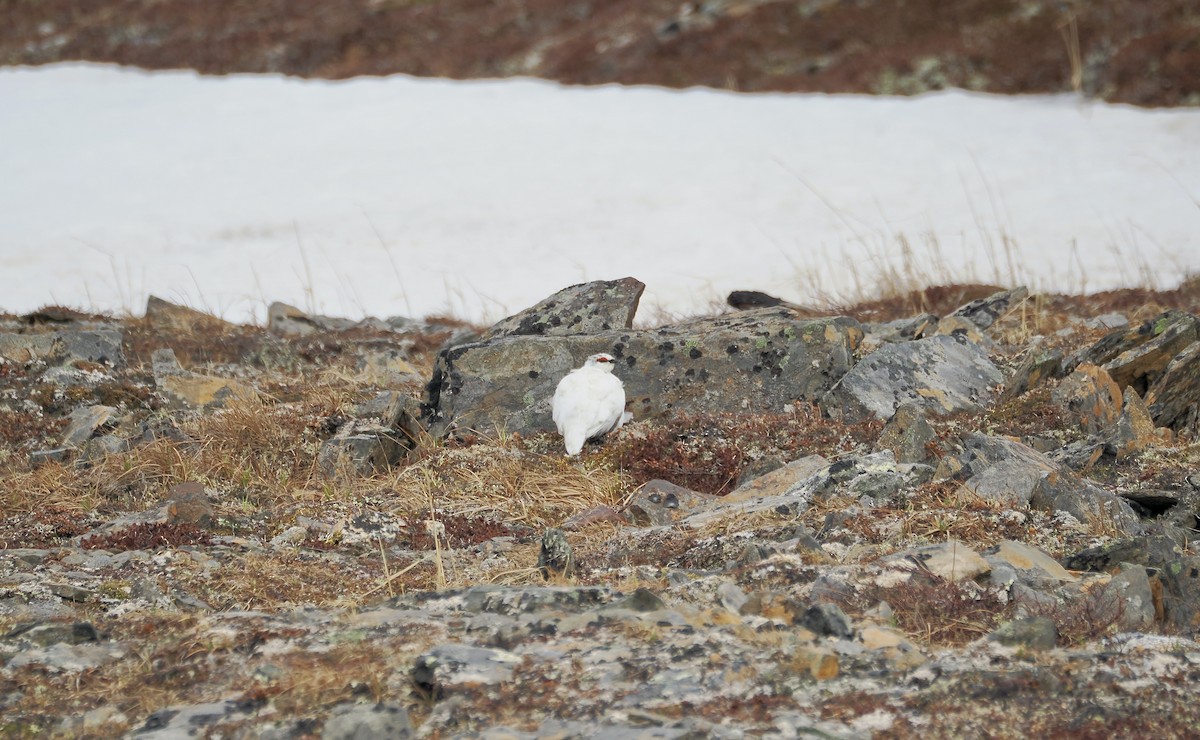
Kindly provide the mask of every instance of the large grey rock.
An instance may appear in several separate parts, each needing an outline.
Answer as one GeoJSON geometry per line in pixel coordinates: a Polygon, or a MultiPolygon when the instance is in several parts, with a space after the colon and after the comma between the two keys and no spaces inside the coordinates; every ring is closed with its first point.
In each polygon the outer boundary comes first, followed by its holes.
{"type": "Polygon", "coordinates": [[[439,437],[459,428],[493,433],[496,429],[522,433],[554,429],[549,403],[558,381],[593,353],[608,352],[617,358],[616,374],[624,383],[629,408],[635,420],[657,417],[676,411],[717,413],[779,411],[797,400],[816,400],[850,367],[853,352],[863,334],[857,321],[843,317],[800,321],[783,308],[749,311],[650,330],[609,331],[598,334],[559,337],[513,336],[450,348],[439,355],[428,388],[425,409],[431,432],[439,437]]]}
{"type": "Polygon", "coordinates": [[[1104,529],[1112,528],[1121,533],[1134,534],[1142,531],[1137,516],[1129,504],[1118,496],[1079,476],[1028,446],[1012,440],[973,433],[965,440],[967,451],[962,475],[966,480],[965,486],[981,498],[1006,506],[1020,506],[1027,504],[1032,508],[1050,511],[1065,511],[1079,520],[1104,529]]]}
{"type": "Polygon", "coordinates": [[[888,419],[904,403],[915,403],[936,414],[982,410],[992,399],[995,389],[1003,380],[1002,374],[980,347],[960,336],[938,336],[906,343],[886,345],[866,357],[851,369],[821,400],[822,409],[832,417],[851,422],[869,418],[888,419]]]}
{"type": "Polygon", "coordinates": [[[493,325],[481,338],[486,341],[504,336],[535,335],[546,336],[563,336],[600,333],[606,331],[630,328],[646,285],[631,277],[618,280],[591,282],[568,287],[533,306],[493,325]]]}

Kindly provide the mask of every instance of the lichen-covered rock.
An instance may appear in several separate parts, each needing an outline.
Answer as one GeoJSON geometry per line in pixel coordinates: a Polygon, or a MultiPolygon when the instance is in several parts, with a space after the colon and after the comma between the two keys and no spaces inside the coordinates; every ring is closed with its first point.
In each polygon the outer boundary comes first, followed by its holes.
{"type": "Polygon", "coordinates": [[[1196,342],[1180,352],[1167,366],[1160,378],[1154,383],[1146,397],[1147,406],[1156,425],[1176,430],[1193,432],[1200,431],[1200,342],[1196,342]]]}
{"type": "Polygon", "coordinates": [[[563,336],[598,333],[630,328],[646,285],[631,277],[618,280],[590,282],[569,287],[558,292],[537,304],[493,325],[482,337],[484,341],[506,336],[563,336]]]}
{"type": "Polygon", "coordinates": [[[821,399],[821,408],[832,417],[851,422],[870,418],[887,419],[904,403],[916,403],[936,415],[964,411],[979,411],[989,403],[1004,377],[979,346],[960,336],[936,336],[918,341],[887,345],[867,356],[842,377],[835,387],[821,399]]]}
{"type": "Polygon", "coordinates": [[[679,411],[698,413],[743,413],[781,411],[797,400],[816,400],[846,372],[863,333],[858,323],[846,317],[799,321],[788,311],[777,307],[693,321],[652,330],[611,331],[598,334],[559,337],[511,336],[452,348],[439,354],[428,389],[425,409],[431,432],[439,437],[455,430],[526,432],[553,430],[549,403],[558,381],[592,354],[606,352],[617,358],[615,373],[623,382],[633,420],[653,418],[679,411]]]}
{"type": "Polygon", "coordinates": [[[28,362],[40,360],[56,364],[81,361],[106,364],[115,368],[124,367],[123,334],[119,329],[66,330],[44,333],[0,333],[0,357],[17,362],[28,362]]]}
{"type": "Polygon", "coordinates": [[[1102,366],[1122,389],[1132,385],[1143,397],[1148,390],[1161,376],[1170,362],[1181,352],[1200,338],[1200,319],[1188,312],[1173,309],[1131,328],[1123,328],[1111,332],[1091,346],[1072,355],[1065,363],[1065,370],[1070,371],[1080,364],[1088,363],[1102,366]]]}

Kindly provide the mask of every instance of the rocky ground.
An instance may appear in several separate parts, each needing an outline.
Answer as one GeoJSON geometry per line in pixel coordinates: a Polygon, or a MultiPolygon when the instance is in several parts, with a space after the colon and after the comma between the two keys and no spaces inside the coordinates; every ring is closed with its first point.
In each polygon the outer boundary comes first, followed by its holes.
{"type": "Polygon", "coordinates": [[[153,298],[143,319],[88,315],[57,307],[0,320],[0,734],[7,737],[716,737],[1078,737],[1195,736],[1200,730],[1193,683],[1200,674],[1200,558],[1190,545],[1199,515],[1200,282],[1169,291],[1055,297],[980,285],[935,288],[838,310],[815,310],[743,294],[738,311],[650,328],[631,328],[642,286],[632,279],[574,287],[488,329],[444,318],[344,321],[274,304],[268,327],[240,326],[153,298]],[[567,460],[549,419],[548,397],[559,377],[600,348],[616,355],[635,421],[567,460]]]}
{"type": "Polygon", "coordinates": [[[948,87],[1003,93],[1082,91],[1090,97],[1149,106],[1198,105],[1200,100],[1200,8],[1193,0],[1024,0],[907,0],[704,0],[696,3],[677,0],[488,0],[256,0],[36,0],[6,0],[0,30],[0,65],[37,64],[66,60],[113,62],[150,68],[192,68],[206,73],[267,72],[330,78],[399,73],[458,78],[530,75],[572,83],[637,83],[681,87],[698,85],[747,91],[797,91],[908,94],[948,87]]]}

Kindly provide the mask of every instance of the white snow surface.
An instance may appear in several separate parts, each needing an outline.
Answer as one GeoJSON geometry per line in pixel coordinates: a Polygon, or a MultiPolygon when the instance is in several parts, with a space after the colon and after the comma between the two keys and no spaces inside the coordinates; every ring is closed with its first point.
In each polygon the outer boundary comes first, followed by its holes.
{"type": "Polygon", "coordinates": [[[910,98],[678,91],[647,87],[568,87],[529,79],[463,82],[398,76],[330,82],[257,75],[204,77],[191,72],[149,72],[101,65],[0,68],[0,310],[24,312],[49,303],[139,313],[150,293],[238,320],[262,319],[272,299],[333,316],[419,316],[447,311],[473,320],[500,319],[576,282],[634,276],[648,285],[639,320],[708,311],[732,289],[757,289],[797,302],[857,297],[888,281],[1025,283],[1036,289],[1086,291],[1141,284],[1171,287],[1200,268],[1200,110],[1142,110],[1060,96],[1005,97],[950,91],[910,98]]]}

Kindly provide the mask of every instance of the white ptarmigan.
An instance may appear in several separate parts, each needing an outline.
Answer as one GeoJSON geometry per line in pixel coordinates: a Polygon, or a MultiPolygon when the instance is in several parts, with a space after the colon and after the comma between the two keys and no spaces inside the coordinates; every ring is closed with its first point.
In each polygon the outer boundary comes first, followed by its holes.
{"type": "Polygon", "coordinates": [[[601,436],[618,428],[632,416],[625,411],[625,395],[622,381],[613,374],[614,356],[601,353],[588,357],[583,366],[568,373],[558,384],[552,400],[552,417],[563,439],[567,454],[571,456],[578,455],[587,439],[601,436]]]}

